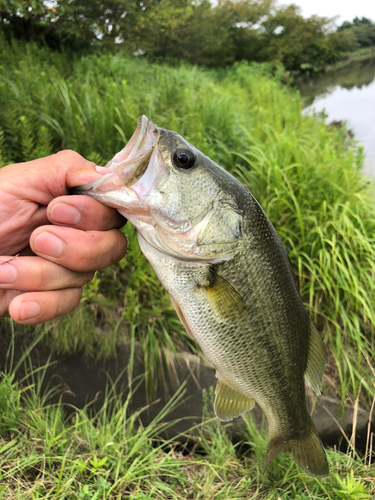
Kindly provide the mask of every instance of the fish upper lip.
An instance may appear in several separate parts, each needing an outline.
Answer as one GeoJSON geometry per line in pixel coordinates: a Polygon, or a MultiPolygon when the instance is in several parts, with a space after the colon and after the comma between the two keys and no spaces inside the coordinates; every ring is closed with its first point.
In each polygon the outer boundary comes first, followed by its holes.
{"type": "Polygon", "coordinates": [[[129,186],[135,184],[143,175],[147,169],[150,157],[159,140],[160,134],[160,129],[145,116],[143,115],[138,121],[137,127],[134,133],[126,145],[121,151],[117,153],[111,161],[107,163],[106,167],[112,170],[121,181],[124,186],[129,186]]]}
{"type": "MultiPolygon", "coordinates": [[[[143,175],[147,169],[150,158],[159,140],[161,130],[144,115],[138,120],[137,128],[134,133],[124,148],[113,157],[106,165],[112,172],[102,176],[94,182],[76,187],[70,190],[70,194],[88,194],[91,196],[110,190],[122,188],[128,188],[136,183],[143,175]]],[[[133,189],[134,194],[138,195],[133,189]]]]}
{"type": "Polygon", "coordinates": [[[126,168],[130,162],[134,161],[135,163],[138,158],[140,159],[150,152],[151,154],[158,141],[160,133],[159,128],[154,124],[143,114],[138,121],[137,127],[134,133],[124,148],[113,157],[106,165],[107,168],[118,171],[122,168],[126,168]]]}

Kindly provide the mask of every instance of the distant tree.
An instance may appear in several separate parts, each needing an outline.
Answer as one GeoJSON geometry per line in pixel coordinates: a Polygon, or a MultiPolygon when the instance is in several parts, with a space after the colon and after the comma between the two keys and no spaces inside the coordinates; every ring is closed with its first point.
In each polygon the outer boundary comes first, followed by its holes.
{"type": "Polygon", "coordinates": [[[57,39],[64,40],[70,38],[74,38],[74,28],[67,25],[66,21],[73,12],[68,0],[46,2],[42,0],[33,0],[28,2],[20,0],[0,0],[0,22],[5,32],[17,38],[22,38],[26,40],[39,41],[50,41],[53,46],[57,39]]]}
{"type": "Polygon", "coordinates": [[[305,19],[296,5],[276,7],[273,0],[218,0],[214,3],[209,0],[0,0],[0,26],[7,35],[47,44],[55,48],[63,46],[74,49],[87,48],[107,48],[111,50],[124,50],[134,55],[146,57],[152,60],[165,60],[169,61],[184,60],[208,66],[224,66],[240,60],[257,61],[268,61],[282,64],[295,75],[310,74],[340,59],[344,53],[353,47],[368,46],[375,43],[375,27],[371,20],[357,18],[351,23],[345,23],[334,33],[331,20],[315,16],[305,19]]]}
{"type": "Polygon", "coordinates": [[[351,42],[350,49],[355,50],[368,47],[375,46],[375,23],[369,19],[365,17],[360,18],[356,17],[352,22],[346,21],[340,26],[338,27],[337,31],[345,34],[351,42]]]}
{"type": "MultiPolygon", "coordinates": [[[[240,34],[244,25],[249,31],[269,12],[274,0],[221,0],[214,6],[207,0],[160,0],[157,4],[147,5],[138,20],[138,25],[133,29],[136,36],[132,39],[137,41],[141,50],[152,59],[162,59],[167,58],[187,60],[197,64],[204,64],[210,66],[220,66],[232,63],[238,58],[239,47],[242,42],[240,34]]],[[[248,44],[249,37],[243,40],[243,45],[248,44]]]]}
{"type": "Polygon", "coordinates": [[[262,20],[270,16],[272,11],[275,7],[274,0],[253,1],[243,0],[220,0],[215,8],[217,18],[226,18],[228,27],[228,42],[234,49],[234,58],[236,61],[243,60],[256,60],[261,50],[261,40],[259,28],[262,20]]]}
{"type": "MultiPolygon", "coordinates": [[[[229,47],[225,47],[226,33],[226,27],[222,20],[215,22],[215,14],[208,0],[197,1],[193,2],[189,0],[161,0],[153,5],[146,5],[138,18],[138,22],[133,26],[131,40],[134,52],[143,54],[152,60],[164,59],[175,60],[182,59],[199,64],[218,65],[217,53],[224,64],[231,59],[229,47]]],[[[124,29],[122,36],[125,43],[127,35],[124,29]]]]}
{"type": "Polygon", "coordinates": [[[361,18],[355,17],[353,21],[353,24],[357,26],[365,25],[368,26],[373,26],[374,24],[369,18],[363,17],[361,18]]]}
{"type": "Polygon", "coordinates": [[[137,16],[144,11],[146,5],[151,3],[158,4],[155,0],[35,0],[28,1],[18,0],[0,0],[0,21],[6,31],[11,32],[13,36],[39,42],[48,42],[53,37],[63,44],[69,39],[81,40],[90,45],[98,45],[102,46],[113,45],[119,40],[130,39],[133,27],[137,22],[137,16]]]}
{"type": "Polygon", "coordinates": [[[295,5],[290,5],[278,9],[270,16],[262,22],[262,49],[259,55],[260,60],[273,60],[280,61],[288,70],[298,73],[313,73],[328,64],[332,64],[341,58],[343,53],[348,50],[348,42],[345,36],[333,31],[331,19],[315,16],[305,19],[301,14],[300,8],[295,5]]]}

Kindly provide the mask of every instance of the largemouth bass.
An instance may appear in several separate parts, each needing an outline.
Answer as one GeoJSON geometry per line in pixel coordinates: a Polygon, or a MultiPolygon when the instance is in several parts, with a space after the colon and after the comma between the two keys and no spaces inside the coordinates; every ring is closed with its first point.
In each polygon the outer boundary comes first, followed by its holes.
{"type": "Polygon", "coordinates": [[[258,202],[240,182],[176,133],[159,127],[142,116],[134,134],[124,149],[105,166],[113,170],[93,183],[75,188],[74,194],[86,194],[108,206],[115,208],[135,226],[140,246],[168,293],[175,309],[188,334],[198,342],[206,358],[215,367],[218,380],[215,392],[214,412],[221,421],[229,421],[253,408],[256,401],[263,410],[269,423],[269,435],[265,470],[279,453],[289,452],[300,467],[310,475],[320,477],[328,475],[329,469],[324,450],[306,406],[304,378],[319,396],[327,355],[324,344],[304,308],[288,255],[277,233],[258,202]]]}

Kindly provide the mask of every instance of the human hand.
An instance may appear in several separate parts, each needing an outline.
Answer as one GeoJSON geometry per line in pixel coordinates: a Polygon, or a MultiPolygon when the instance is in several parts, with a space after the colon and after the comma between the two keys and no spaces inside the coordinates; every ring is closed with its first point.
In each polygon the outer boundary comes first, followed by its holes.
{"type": "Polygon", "coordinates": [[[105,168],[98,172],[94,164],[72,151],[63,151],[52,156],[24,163],[6,166],[0,169],[0,317],[10,316],[17,322],[24,324],[37,324],[68,313],[79,304],[83,285],[89,282],[96,271],[120,260],[126,252],[126,237],[117,229],[125,224],[125,219],[117,212],[86,196],[68,196],[70,188],[93,181],[105,173],[105,168]]]}

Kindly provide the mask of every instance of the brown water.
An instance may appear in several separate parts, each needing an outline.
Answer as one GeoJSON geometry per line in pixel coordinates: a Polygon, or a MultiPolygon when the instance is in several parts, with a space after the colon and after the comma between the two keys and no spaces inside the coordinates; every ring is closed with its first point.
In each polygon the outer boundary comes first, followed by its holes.
{"type": "Polygon", "coordinates": [[[330,72],[317,79],[305,81],[300,86],[301,95],[305,98],[307,112],[314,110],[318,112],[324,111],[328,116],[328,121],[339,120],[346,120],[349,128],[354,132],[356,140],[363,145],[366,156],[365,167],[365,172],[375,177],[375,59],[354,62],[338,70],[330,72]]]}

